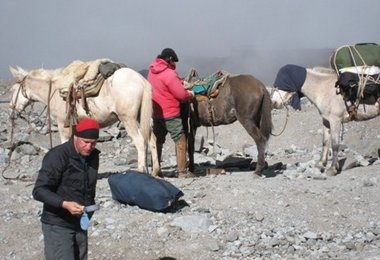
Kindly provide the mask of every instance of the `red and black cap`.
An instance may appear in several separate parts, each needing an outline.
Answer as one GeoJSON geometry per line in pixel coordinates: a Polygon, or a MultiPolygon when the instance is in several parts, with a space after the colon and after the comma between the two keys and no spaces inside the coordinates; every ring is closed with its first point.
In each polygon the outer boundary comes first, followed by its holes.
{"type": "Polygon", "coordinates": [[[87,139],[98,139],[99,137],[99,131],[100,127],[98,122],[94,119],[88,118],[84,118],[79,121],[74,130],[74,134],[75,136],[87,139]]]}

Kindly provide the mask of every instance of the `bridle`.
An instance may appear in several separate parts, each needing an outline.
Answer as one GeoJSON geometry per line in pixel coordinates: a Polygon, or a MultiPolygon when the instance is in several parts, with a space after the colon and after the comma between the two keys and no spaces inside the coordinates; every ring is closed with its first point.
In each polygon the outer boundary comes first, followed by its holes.
{"type": "Polygon", "coordinates": [[[12,101],[12,105],[10,107],[12,111],[11,118],[15,118],[14,115],[16,110],[16,106],[20,93],[26,100],[27,98],[28,102],[24,107],[22,111],[18,111],[18,116],[23,119],[27,121],[25,117],[23,116],[22,115],[23,110],[29,105],[33,103],[33,100],[27,96],[26,90],[25,87],[25,81],[27,77],[28,76],[24,76],[23,79],[16,81],[16,84],[19,84],[16,95],[14,99],[14,101],[12,101]]]}
{"type": "Polygon", "coordinates": [[[280,89],[276,87],[272,87],[270,94],[271,99],[272,99],[275,92],[279,93],[280,98],[283,105],[288,109],[287,106],[289,105],[291,98],[291,96],[292,96],[296,93],[294,92],[292,92],[292,94],[288,100],[285,102],[282,95],[280,94],[279,90],[280,89]]]}
{"type": "Polygon", "coordinates": [[[290,97],[289,100],[285,102],[281,94],[280,93],[278,88],[273,86],[271,90],[270,95],[271,101],[272,99],[274,94],[276,91],[279,95],[282,103],[286,109],[287,110],[285,123],[282,130],[277,134],[271,133],[271,135],[276,136],[280,136],[285,130],[286,126],[288,122],[289,114],[289,110],[288,106],[290,102],[290,97]]]}
{"type": "MultiPolygon", "coordinates": [[[[23,79],[16,81],[16,84],[19,84],[19,89],[18,87],[16,95],[13,102],[13,100],[12,99],[13,104],[10,107],[12,111],[10,116],[11,122],[10,144],[11,143],[13,143],[14,130],[15,126],[15,121],[16,117],[15,114],[17,101],[19,97],[20,93],[28,100],[28,104],[25,107],[31,103],[32,103],[32,100],[28,98],[26,93],[25,86],[25,80],[27,76],[24,76],[23,79]]],[[[8,156],[8,162],[7,164],[1,172],[3,178],[7,180],[22,180],[19,175],[16,177],[9,177],[5,176],[5,172],[9,166],[11,162],[11,160],[12,154],[15,148],[14,144],[8,156]]],[[[18,116],[30,124],[28,120],[22,115],[22,111],[21,111],[17,113],[18,116]]]]}
{"type": "MultiPolygon", "coordinates": [[[[25,87],[25,83],[27,76],[26,74],[21,80],[17,80],[15,84],[19,84],[19,86],[17,90],[16,95],[12,101],[12,106],[11,104],[10,108],[12,111],[10,116],[11,122],[10,144],[11,143],[13,143],[13,139],[15,126],[15,118],[19,117],[28,123],[29,126],[31,126],[31,122],[25,117],[24,118],[23,113],[26,107],[34,103],[35,100],[34,100],[27,95],[25,87]],[[27,103],[24,107],[22,111],[16,111],[16,105],[20,94],[26,99],[29,101],[27,103]],[[17,117],[15,115],[17,112],[17,117]]],[[[17,146],[18,145],[13,145],[11,150],[8,156],[8,162],[7,164],[1,172],[2,177],[7,180],[19,180],[28,181],[28,178],[23,178],[23,177],[19,175],[16,177],[9,177],[5,176],[5,172],[9,166],[11,162],[11,158],[13,152],[17,146]]],[[[51,85],[49,88],[49,96],[50,94],[51,85]]],[[[41,113],[42,114],[46,108],[46,105],[45,107],[41,113]]],[[[49,130],[51,133],[51,130],[49,126],[49,130]]],[[[50,144],[51,142],[51,135],[50,137],[50,144]]]]}

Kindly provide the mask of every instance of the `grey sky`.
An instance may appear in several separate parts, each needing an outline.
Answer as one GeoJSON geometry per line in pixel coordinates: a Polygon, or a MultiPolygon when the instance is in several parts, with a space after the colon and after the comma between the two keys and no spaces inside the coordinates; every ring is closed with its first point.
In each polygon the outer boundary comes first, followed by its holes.
{"type": "Polygon", "coordinates": [[[45,0],[0,0],[0,22],[2,26],[0,38],[0,78],[12,78],[8,67],[17,65],[27,69],[43,68],[52,69],[65,66],[75,59],[90,60],[100,58],[110,58],[117,62],[124,63],[137,70],[145,69],[164,47],[173,47],[179,56],[178,71],[183,76],[194,66],[202,76],[207,76],[219,69],[224,69],[234,73],[250,73],[268,84],[272,84],[276,73],[281,66],[290,63],[306,66],[320,66],[327,65],[330,51],[342,45],[366,42],[380,42],[380,1],[376,0],[243,0],[201,0],[183,1],[177,0],[157,1],[137,0],[133,1],[123,0],[67,0],[63,1],[45,0]]]}

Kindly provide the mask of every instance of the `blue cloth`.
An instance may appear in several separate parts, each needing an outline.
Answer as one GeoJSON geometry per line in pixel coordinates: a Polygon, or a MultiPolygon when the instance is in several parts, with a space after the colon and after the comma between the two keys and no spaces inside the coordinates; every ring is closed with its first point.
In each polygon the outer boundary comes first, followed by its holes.
{"type": "Polygon", "coordinates": [[[90,220],[86,212],[84,212],[81,217],[80,221],[80,225],[82,230],[87,230],[89,226],[90,222],[90,220]]]}
{"type": "Polygon", "coordinates": [[[291,64],[287,64],[281,68],[278,72],[274,83],[274,87],[284,91],[292,92],[296,92],[289,104],[296,110],[301,110],[300,101],[300,97],[302,97],[301,89],[305,81],[306,77],[306,68],[296,65],[291,64]]]}
{"type": "Polygon", "coordinates": [[[129,170],[125,172],[112,175],[107,179],[110,187],[113,199],[130,205],[136,205],[143,209],[149,210],[155,212],[165,212],[175,200],[176,201],[185,194],[171,183],[162,179],[158,179],[149,175],[135,171],[129,170]]]}

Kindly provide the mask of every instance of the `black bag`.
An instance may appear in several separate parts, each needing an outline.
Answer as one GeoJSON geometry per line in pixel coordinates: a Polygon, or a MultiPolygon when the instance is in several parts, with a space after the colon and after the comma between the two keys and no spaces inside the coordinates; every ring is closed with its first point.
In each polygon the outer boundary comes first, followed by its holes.
{"type": "MultiPolygon", "coordinates": [[[[339,88],[338,93],[342,94],[345,101],[351,101],[353,104],[357,100],[358,96],[359,78],[358,74],[350,72],[345,72],[340,74],[337,82],[336,83],[336,87],[339,88]]],[[[366,84],[363,91],[363,96],[361,99],[360,103],[365,104],[372,105],[376,103],[378,98],[380,98],[380,85],[371,82],[366,84]]],[[[374,78],[378,78],[378,75],[375,75],[374,78]]]]}
{"type": "Polygon", "coordinates": [[[182,191],[169,182],[162,179],[158,179],[146,174],[134,171],[128,171],[112,175],[107,179],[110,187],[113,199],[125,204],[136,205],[143,209],[149,210],[155,212],[164,212],[171,206],[173,202],[177,200],[184,195],[182,191]]]}
{"type": "Polygon", "coordinates": [[[106,79],[114,74],[115,71],[123,67],[126,67],[126,65],[122,64],[115,63],[106,61],[106,62],[101,63],[99,66],[99,71],[103,77],[105,79],[106,79]]]}

